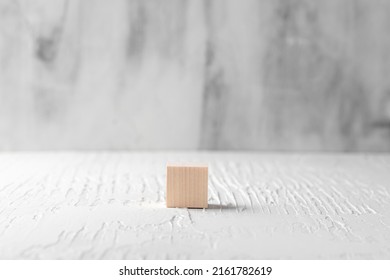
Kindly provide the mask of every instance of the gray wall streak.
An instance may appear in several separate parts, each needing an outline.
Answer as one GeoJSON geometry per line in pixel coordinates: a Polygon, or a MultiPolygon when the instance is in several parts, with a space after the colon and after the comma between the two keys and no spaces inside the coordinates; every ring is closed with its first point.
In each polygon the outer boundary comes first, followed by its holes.
{"type": "Polygon", "coordinates": [[[144,1],[126,0],[37,0],[0,0],[0,150],[51,149],[219,149],[353,151],[390,151],[390,2],[385,0],[218,0],[212,1],[148,0],[144,1]]]}

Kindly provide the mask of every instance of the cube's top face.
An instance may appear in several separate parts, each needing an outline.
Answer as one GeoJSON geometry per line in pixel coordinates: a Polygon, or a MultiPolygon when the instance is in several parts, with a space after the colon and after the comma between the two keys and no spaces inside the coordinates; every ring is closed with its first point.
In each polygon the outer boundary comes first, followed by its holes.
{"type": "Polygon", "coordinates": [[[167,166],[167,168],[174,168],[178,167],[185,168],[204,168],[208,169],[208,165],[204,164],[200,164],[184,163],[168,163],[167,166]]]}
{"type": "Polygon", "coordinates": [[[198,208],[208,208],[208,167],[204,165],[167,165],[167,207],[175,207],[198,208]]]}

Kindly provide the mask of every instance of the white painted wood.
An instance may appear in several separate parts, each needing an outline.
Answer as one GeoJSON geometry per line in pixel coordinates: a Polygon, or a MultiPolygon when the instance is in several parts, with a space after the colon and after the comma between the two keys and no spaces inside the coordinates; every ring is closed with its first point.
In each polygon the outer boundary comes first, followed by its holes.
{"type": "Polygon", "coordinates": [[[286,1],[264,0],[217,0],[211,1],[189,0],[109,0],[0,0],[0,150],[120,150],[179,149],[333,151],[390,151],[390,35],[390,0],[302,0],[286,1]]]}
{"type": "Polygon", "coordinates": [[[73,153],[9,153],[0,155],[0,259],[241,259],[252,258],[293,259],[390,259],[390,155],[308,155],[213,153],[73,153]],[[209,209],[169,209],[165,207],[165,165],[167,161],[209,163],[209,209]]]}

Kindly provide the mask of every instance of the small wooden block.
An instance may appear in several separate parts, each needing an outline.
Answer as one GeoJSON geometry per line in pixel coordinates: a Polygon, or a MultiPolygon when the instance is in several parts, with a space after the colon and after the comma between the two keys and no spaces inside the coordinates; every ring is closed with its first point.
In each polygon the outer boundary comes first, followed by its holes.
{"type": "Polygon", "coordinates": [[[195,166],[173,165],[167,165],[167,199],[166,201],[167,207],[201,208],[208,208],[208,166],[195,166]]]}

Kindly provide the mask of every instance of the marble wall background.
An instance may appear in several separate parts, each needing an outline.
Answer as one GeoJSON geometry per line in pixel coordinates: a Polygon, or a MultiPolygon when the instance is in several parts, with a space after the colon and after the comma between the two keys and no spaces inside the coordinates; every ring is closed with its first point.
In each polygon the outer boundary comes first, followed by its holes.
{"type": "Polygon", "coordinates": [[[0,0],[0,150],[83,149],[208,149],[358,151],[390,151],[390,1],[384,0],[167,0],[34,0],[0,0]]]}

